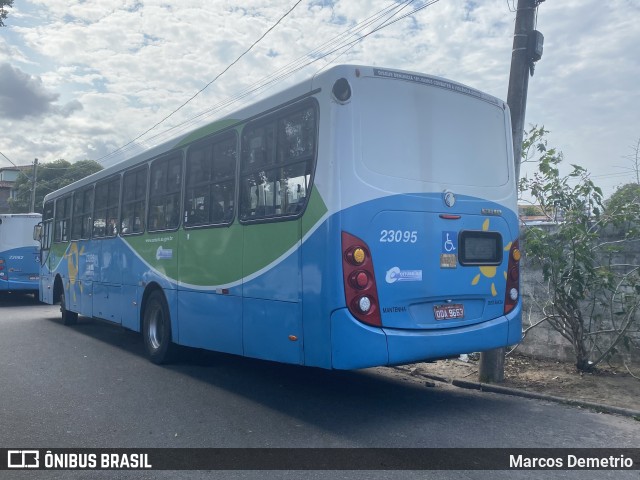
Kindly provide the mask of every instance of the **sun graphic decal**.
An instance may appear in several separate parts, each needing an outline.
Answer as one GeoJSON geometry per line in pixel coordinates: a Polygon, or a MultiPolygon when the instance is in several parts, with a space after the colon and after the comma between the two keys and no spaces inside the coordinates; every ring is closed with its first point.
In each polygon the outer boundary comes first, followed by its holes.
{"type": "MultiPolygon", "coordinates": [[[[488,279],[492,279],[496,276],[497,272],[497,266],[483,266],[479,267],[479,272],[472,280],[471,285],[476,286],[480,283],[482,277],[486,277],[488,279]]],[[[482,231],[488,231],[490,224],[490,220],[488,217],[483,223],[482,227],[482,231]]],[[[491,280],[491,293],[494,298],[498,294],[495,283],[491,280]]],[[[504,248],[505,251],[509,251],[512,245],[512,242],[509,242],[504,248]]],[[[507,279],[507,274],[506,269],[503,273],[505,280],[507,279]]]]}
{"type": "MultiPolygon", "coordinates": [[[[74,287],[76,282],[78,278],[79,270],[79,259],[80,255],[84,254],[84,246],[79,252],[78,248],[77,243],[73,242],[70,246],[68,251],[65,255],[67,258],[67,265],[69,274],[69,278],[71,287],[74,287]]],[[[72,288],[73,301],[76,302],[76,293],[74,288],[72,288]]],[[[80,282],[80,293],[82,293],[82,285],[80,282]]]]}

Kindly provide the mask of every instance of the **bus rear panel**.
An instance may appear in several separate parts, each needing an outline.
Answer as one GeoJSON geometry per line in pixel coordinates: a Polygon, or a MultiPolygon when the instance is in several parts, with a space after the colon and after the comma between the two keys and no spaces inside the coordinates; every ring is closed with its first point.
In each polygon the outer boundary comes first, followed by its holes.
{"type": "Polygon", "coordinates": [[[0,216],[0,292],[18,292],[33,293],[38,291],[39,275],[39,243],[33,239],[33,227],[41,221],[41,214],[7,214],[0,216]]]}
{"type": "Polygon", "coordinates": [[[518,219],[516,213],[516,195],[508,109],[503,102],[453,82],[417,74],[364,68],[345,72],[353,94],[348,104],[335,105],[338,128],[333,130],[340,191],[340,206],[333,238],[341,242],[340,282],[344,287],[344,307],[331,313],[332,364],[333,368],[355,368],[381,364],[399,364],[454,356],[519,343],[521,336],[519,281],[518,219]]]}

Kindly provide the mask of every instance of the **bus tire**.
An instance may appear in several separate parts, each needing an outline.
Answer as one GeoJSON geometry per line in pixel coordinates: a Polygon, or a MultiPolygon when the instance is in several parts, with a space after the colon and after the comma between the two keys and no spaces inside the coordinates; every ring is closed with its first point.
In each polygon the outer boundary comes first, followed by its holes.
{"type": "Polygon", "coordinates": [[[61,317],[63,325],[73,325],[77,324],[78,317],[78,313],[71,311],[66,309],[66,303],[64,291],[62,291],[60,295],[60,305],[61,317]]]}
{"type": "Polygon", "coordinates": [[[152,363],[159,364],[169,363],[172,359],[174,354],[175,346],[172,342],[171,325],[170,315],[167,303],[163,293],[159,290],[155,290],[149,296],[145,304],[143,319],[142,332],[147,353],[149,358],[152,363]]]}

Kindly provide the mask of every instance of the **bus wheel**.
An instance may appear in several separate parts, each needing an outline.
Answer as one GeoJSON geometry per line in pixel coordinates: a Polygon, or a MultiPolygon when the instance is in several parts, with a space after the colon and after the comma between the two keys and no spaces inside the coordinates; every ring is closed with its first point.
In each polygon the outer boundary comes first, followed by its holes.
{"type": "Polygon", "coordinates": [[[78,318],[78,313],[67,310],[66,307],[65,295],[63,291],[60,295],[60,307],[62,322],[65,325],[76,325],[78,318]]]}
{"type": "Polygon", "coordinates": [[[156,364],[161,364],[170,362],[174,352],[175,347],[172,342],[170,313],[164,295],[159,290],[152,292],[146,302],[144,313],[142,331],[145,345],[150,361],[156,364]]]}

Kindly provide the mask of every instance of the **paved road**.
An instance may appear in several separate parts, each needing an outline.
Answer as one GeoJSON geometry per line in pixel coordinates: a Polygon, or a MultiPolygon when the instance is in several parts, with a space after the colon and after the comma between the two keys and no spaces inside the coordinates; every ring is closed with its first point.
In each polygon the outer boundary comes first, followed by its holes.
{"type": "MultiPolygon", "coordinates": [[[[350,372],[335,372],[283,365],[188,349],[173,366],[155,366],[146,360],[140,336],[110,324],[82,317],[77,326],[65,327],[60,323],[58,307],[42,305],[26,297],[0,302],[0,448],[157,447],[581,447],[638,447],[640,443],[640,422],[625,418],[544,402],[445,387],[427,388],[419,381],[385,369],[350,372]]],[[[57,472],[39,472],[45,478],[208,478],[205,472],[182,472],[178,475],[161,472],[57,472]]],[[[308,472],[305,478],[389,478],[389,472],[308,472]]],[[[637,478],[637,472],[554,472],[560,478],[637,478]]],[[[216,478],[300,478],[300,472],[225,472],[216,478]]],[[[439,478],[497,478],[492,472],[440,472],[439,478]]],[[[506,478],[539,478],[540,472],[502,472],[506,478]]],[[[393,478],[426,478],[425,472],[402,472],[393,478]]],[[[14,478],[26,478],[20,471],[14,478]]]]}

